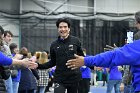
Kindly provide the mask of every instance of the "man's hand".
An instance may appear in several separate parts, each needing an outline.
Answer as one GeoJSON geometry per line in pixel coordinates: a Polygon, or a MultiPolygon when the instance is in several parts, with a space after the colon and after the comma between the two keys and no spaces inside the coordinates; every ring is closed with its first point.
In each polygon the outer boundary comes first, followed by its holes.
{"type": "Polygon", "coordinates": [[[33,61],[29,60],[31,59],[26,58],[22,60],[22,65],[25,67],[32,69],[34,69],[38,67],[38,64],[33,61]]]}
{"type": "Polygon", "coordinates": [[[37,61],[36,56],[32,56],[29,60],[33,62],[36,62],[37,61]]]}
{"type": "Polygon", "coordinates": [[[106,46],[104,49],[105,51],[109,51],[114,49],[117,48],[116,44],[114,42],[113,46],[107,45],[106,46]]]}
{"type": "Polygon", "coordinates": [[[32,69],[36,69],[38,66],[39,65],[35,62],[37,61],[36,56],[32,56],[29,60],[31,61],[29,65],[29,68],[32,69]]]}
{"type": "Polygon", "coordinates": [[[14,57],[14,59],[18,59],[19,60],[23,58],[23,55],[19,54],[16,54],[14,57]]]}
{"type": "Polygon", "coordinates": [[[28,68],[32,69],[36,69],[38,66],[38,64],[34,62],[29,62],[29,64],[28,68]]]}
{"type": "Polygon", "coordinates": [[[68,68],[71,68],[72,70],[78,68],[82,66],[84,66],[84,57],[83,56],[79,56],[75,54],[76,55],[74,55],[76,59],[74,59],[68,60],[66,64],[68,68]]]}

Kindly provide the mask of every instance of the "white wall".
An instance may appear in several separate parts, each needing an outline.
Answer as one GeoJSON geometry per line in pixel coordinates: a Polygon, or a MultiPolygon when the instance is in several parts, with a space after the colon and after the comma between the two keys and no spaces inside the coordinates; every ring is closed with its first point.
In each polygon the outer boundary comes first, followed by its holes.
{"type": "Polygon", "coordinates": [[[14,13],[14,12],[18,13],[19,9],[20,4],[19,6],[19,4],[20,0],[0,0],[0,10],[7,12],[10,12],[14,13]]]}
{"type": "Polygon", "coordinates": [[[96,2],[96,10],[97,12],[110,13],[135,13],[136,11],[140,11],[139,4],[140,4],[140,0],[95,0],[96,2]]]}

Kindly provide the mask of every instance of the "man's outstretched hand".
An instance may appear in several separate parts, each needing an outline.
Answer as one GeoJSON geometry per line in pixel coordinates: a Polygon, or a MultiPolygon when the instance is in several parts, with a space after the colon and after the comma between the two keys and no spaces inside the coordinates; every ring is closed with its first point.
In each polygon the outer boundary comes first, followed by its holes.
{"type": "Polygon", "coordinates": [[[115,50],[113,49],[117,48],[116,44],[114,42],[113,46],[107,45],[106,46],[104,49],[106,51],[115,50]]]}
{"type": "Polygon", "coordinates": [[[84,57],[83,56],[79,56],[75,54],[74,57],[75,55],[75,59],[72,59],[68,60],[66,64],[68,68],[71,68],[72,70],[78,68],[82,66],[84,66],[84,57]]]}
{"type": "Polygon", "coordinates": [[[36,62],[37,60],[35,56],[33,56],[28,60],[30,61],[29,68],[31,69],[35,69],[39,66],[38,65],[36,62]]]}

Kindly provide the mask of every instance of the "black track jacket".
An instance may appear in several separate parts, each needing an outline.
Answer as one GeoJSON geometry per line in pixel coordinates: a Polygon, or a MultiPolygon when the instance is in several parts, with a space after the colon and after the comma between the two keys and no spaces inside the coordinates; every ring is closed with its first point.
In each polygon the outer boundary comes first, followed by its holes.
{"type": "Polygon", "coordinates": [[[63,40],[62,40],[59,36],[57,40],[53,42],[50,48],[50,52],[51,60],[48,62],[44,64],[39,64],[38,68],[41,69],[46,69],[52,67],[56,65],[56,68],[54,76],[55,80],[55,82],[60,83],[65,85],[69,85],[73,84],[77,82],[81,79],[81,73],[79,68],[74,70],[72,70],[69,68],[67,68],[66,63],[68,60],[74,58],[74,54],[77,54],[81,56],[84,56],[81,46],[81,43],[77,37],[72,36],[68,36],[68,38],[63,40]]]}

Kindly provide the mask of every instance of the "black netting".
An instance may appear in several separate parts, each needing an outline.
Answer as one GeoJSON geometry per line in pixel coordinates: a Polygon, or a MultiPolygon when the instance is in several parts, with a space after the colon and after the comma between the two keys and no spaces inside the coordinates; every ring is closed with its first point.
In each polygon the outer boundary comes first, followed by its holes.
{"type": "MultiPolygon", "coordinates": [[[[114,43],[118,46],[123,46],[126,38],[126,32],[130,30],[133,30],[133,26],[130,27],[130,21],[126,20],[128,21],[105,21],[97,19],[87,20],[83,20],[82,23],[84,25],[80,26],[80,22],[82,21],[73,19],[72,18],[71,34],[75,36],[79,37],[82,43],[82,47],[86,48],[87,49],[87,53],[90,54],[94,55],[98,53],[103,52],[103,48],[104,48],[106,44],[113,45],[114,43]]],[[[25,46],[26,47],[32,52],[39,50],[49,50],[50,46],[52,41],[56,39],[58,35],[57,29],[55,25],[56,19],[35,19],[29,18],[31,19],[22,19],[21,22],[21,46],[25,46]]]]}

